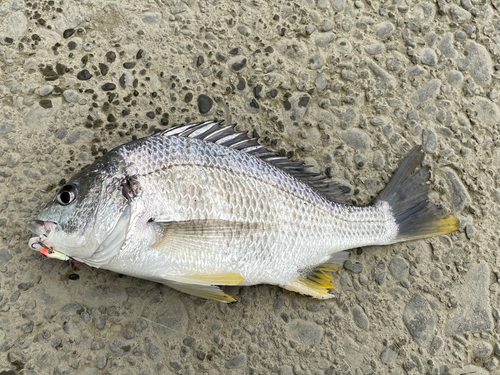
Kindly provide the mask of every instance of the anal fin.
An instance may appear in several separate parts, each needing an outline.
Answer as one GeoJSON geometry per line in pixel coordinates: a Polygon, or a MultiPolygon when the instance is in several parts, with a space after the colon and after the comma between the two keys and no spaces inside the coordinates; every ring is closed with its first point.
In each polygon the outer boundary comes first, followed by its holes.
{"type": "Polygon", "coordinates": [[[341,265],[334,263],[324,263],[321,264],[308,274],[306,278],[299,279],[287,285],[282,285],[283,288],[308,296],[319,299],[327,299],[335,297],[331,292],[335,287],[333,284],[333,277],[329,275],[329,273],[336,272],[341,265]]]}
{"type": "Polygon", "coordinates": [[[181,278],[192,281],[194,283],[204,285],[239,285],[246,279],[238,273],[226,273],[224,274],[200,275],[194,275],[184,276],[181,278]]]}
{"type": "Polygon", "coordinates": [[[213,299],[222,302],[227,303],[236,302],[236,300],[230,296],[224,293],[219,287],[215,286],[208,285],[186,284],[176,282],[164,281],[163,284],[181,292],[195,296],[207,299],[213,299]]]}

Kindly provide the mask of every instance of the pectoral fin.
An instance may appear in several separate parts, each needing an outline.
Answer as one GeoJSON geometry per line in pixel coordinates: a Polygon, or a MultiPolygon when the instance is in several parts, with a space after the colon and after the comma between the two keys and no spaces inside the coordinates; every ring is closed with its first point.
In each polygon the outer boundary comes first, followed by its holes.
{"type": "Polygon", "coordinates": [[[162,283],[174,289],[184,293],[203,298],[208,299],[213,299],[222,302],[226,303],[235,302],[236,300],[230,296],[224,293],[219,287],[215,286],[204,285],[190,284],[186,284],[175,282],[166,281],[162,283]]]}

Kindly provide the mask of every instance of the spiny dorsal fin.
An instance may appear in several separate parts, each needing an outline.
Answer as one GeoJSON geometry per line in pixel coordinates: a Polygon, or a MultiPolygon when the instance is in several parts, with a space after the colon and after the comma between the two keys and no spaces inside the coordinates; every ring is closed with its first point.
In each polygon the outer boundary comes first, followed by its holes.
{"type": "Polygon", "coordinates": [[[327,181],[327,177],[321,174],[309,172],[309,167],[301,162],[297,162],[281,156],[263,146],[259,145],[256,138],[248,138],[246,134],[235,132],[235,124],[231,126],[221,127],[224,121],[206,121],[185,125],[180,125],[155,134],[152,136],[174,136],[194,138],[232,148],[245,152],[261,159],[281,169],[312,187],[319,193],[328,198],[338,203],[350,203],[350,195],[351,189],[337,182],[327,181]]]}

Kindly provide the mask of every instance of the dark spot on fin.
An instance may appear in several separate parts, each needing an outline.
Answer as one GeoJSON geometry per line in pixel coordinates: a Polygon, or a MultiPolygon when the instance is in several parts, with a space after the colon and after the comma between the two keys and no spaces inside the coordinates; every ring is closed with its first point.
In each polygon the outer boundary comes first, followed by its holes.
{"type": "Polygon", "coordinates": [[[281,156],[263,146],[259,145],[256,138],[249,138],[245,133],[236,133],[235,128],[236,124],[231,126],[221,127],[224,121],[206,121],[197,123],[185,125],[180,125],[170,129],[155,134],[152,136],[176,136],[194,138],[232,148],[242,151],[259,158],[286,172],[310,186],[323,196],[338,203],[350,203],[350,188],[337,182],[328,181],[327,177],[321,174],[309,172],[309,167],[301,162],[297,162],[281,156]]]}

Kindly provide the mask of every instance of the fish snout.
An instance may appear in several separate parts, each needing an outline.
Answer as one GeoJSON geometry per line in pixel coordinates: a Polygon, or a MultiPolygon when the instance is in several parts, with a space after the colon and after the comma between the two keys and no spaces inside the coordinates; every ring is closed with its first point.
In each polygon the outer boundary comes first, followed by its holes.
{"type": "Polygon", "coordinates": [[[35,220],[29,224],[28,229],[39,236],[39,237],[43,237],[41,236],[47,237],[52,230],[52,229],[56,227],[58,225],[54,222],[50,221],[45,221],[35,220]]]}

